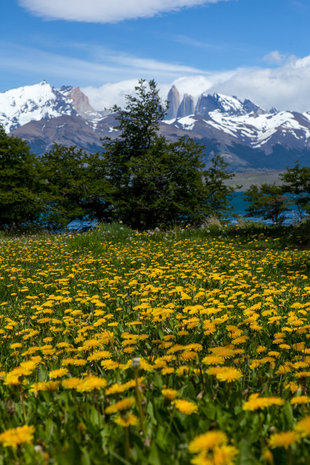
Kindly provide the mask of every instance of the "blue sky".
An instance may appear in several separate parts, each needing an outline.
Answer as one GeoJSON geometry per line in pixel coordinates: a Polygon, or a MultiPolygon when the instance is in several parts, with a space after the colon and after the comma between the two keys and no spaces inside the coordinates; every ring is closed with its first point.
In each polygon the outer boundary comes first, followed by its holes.
{"type": "Polygon", "coordinates": [[[115,83],[125,80],[124,90],[130,80],[142,77],[147,79],[154,78],[165,90],[174,81],[179,82],[181,90],[199,91],[203,88],[252,98],[264,106],[273,105],[300,109],[305,103],[305,91],[309,94],[309,110],[310,106],[310,44],[309,36],[310,0],[52,0],[2,0],[0,7],[0,92],[16,87],[35,83],[45,79],[56,87],[69,83],[87,90],[92,101],[100,100],[102,94],[110,91],[112,96],[115,83]]]}

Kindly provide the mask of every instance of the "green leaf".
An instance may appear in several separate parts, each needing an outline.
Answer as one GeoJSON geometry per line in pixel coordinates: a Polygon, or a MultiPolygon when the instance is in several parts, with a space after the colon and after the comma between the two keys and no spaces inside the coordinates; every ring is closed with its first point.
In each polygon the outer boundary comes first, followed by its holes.
{"type": "Polygon", "coordinates": [[[153,465],[162,465],[162,463],[160,460],[157,447],[154,441],[151,445],[151,451],[148,460],[148,464],[153,465]]]}
{"type": "Polygon", "coordinates": [[[153,425],[157,425],[157,421],[154,415],[154,410],[153,405],[150,401],[147,406],[147,407],[146,411],[149,416],[151,420],[151,422],[153,425]]]}
{"type": "Polygon", "coordinates": [[[244,439],[242,439],[239,445],[240,456],[239,465],[260,465],[258,460],[256,460],[251,451],[251,448],[249,443],[244,439]]]}
{"type": "Polygon", "coordinates": [[[290,403],[286,402],[282,410],[285,421],[285,428],[288,430],[293,428],[294,424],[294,418],[292,405],[290,403]]]}

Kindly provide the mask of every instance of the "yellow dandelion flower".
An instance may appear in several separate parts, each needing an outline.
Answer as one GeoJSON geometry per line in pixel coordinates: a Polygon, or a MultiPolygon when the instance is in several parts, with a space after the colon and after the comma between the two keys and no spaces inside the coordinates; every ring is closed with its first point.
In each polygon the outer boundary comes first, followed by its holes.
{"type": "Polygon", "coordinates": [[[57,369],[50,372],[49,375],[50,378],[53,379],[59,378],[67,374],[68,374],[68,369],[64,368],[59,368],[61,369],[57,369]]]}
{"type": "Polygon", "coordinates": [[[174,389],[170,389],[166,388],[168,389],[162,389],[162,393],[167,400],[174,400],[179,394],[180,393],[176,390],[174,389]]]}
{"type": "Polygon", "coordinates": [[[213,430],[198,436],[193,440],[190,443],[188,448],[190,453],[198,453],[204,451],[208,451],[215,448],[215,447],[227,444],[227,437],[225,433],[221,431],[217,430],[213,430]]]}
{"type": "Polygon", "coordinates": [[[271,436],[269,440],[269,444],[271,448],[274,448],[283,447],[287,449],[291,444],[295,443],[298,439],[298,435],[293,431],[285,431],[287,432],[276,433],[272,435],[271,436]]]}
{"type": "Polygon", "coordinates": [[[107,385],[107,381],[105,379],[101,378],[92,375],[88,375],[90,376],[87,376],[77,385],[76,390],[79,392],[88,392],[92,391],[96,389],[102,389],[107,385]]]}
{"type": "Polygon", "coordinates": [[[301,435],[299,436],[304,437],[310,435],[310,415],[309,415],[298,422],[295,426],[295,431],[296,431],[301,435]]]}
{"type": "Polygon", "coordinates": [[[298,384],[297,384],[294,382],[291,382],[284,384],[285,389],[288,389],[292,392],[290,393],[295,393],[297,392],[299,388],[298,384]]]}
{"type": "Polygon", "coordinates": [[[105,409],[105,413],[109,415],[124,410],[131,408],[135,403],[135,399],[134,397],[130,397],[125,399],[124,399],[115,403],[116,404],[111,405],[105,409]]]}
{"type": "Polygon", "coordinates": [[[166,367],[162,369],[161,372],[164,375],[168,374],[172,374],[175,371],[174,368],[170,367],[166,367]]]}
{"type": "Polygon", "coordinates": [[[205,365],[223,365],[225,361],[224,357],[213,355],[208,355],[203,358],[202,361],[205,365]]]}
{"type": "Polygon", "coordinates": [[[219,356],[224,358],[226,359],[231,358],[234,356],[235,352],[234,348],[228,346],[224,347],[218,346],[220,347],[214,347],[210,349],[213,355],[219,356]]]}
{"type": "Polygon", "coordinates": [[[308,396],[295,396],[297,397],[293,397],[290,401],[290,403],[294,405],[298,404],[302,404],[309,403],[310,401],[310,397],[308,396]]]}
{"type": "Polygon", "coordinates": [[[310,377],[310,371],[303,371],[295,374],[296,378],[303,378],[310,377]]]}
{"type": "Polygon", "coordinates": [[[126,427],[131,426],[135,426],[139,424],[139,419],[134,415],[130,413],[126,417],[118,416],[114,419],[114,422],[121,426],[126,427]]]}
{"type": "Polygon", "coordinates": [[[220,372],[218,374],[217,372],[216,378],[221,381],[227,382],[238,381],[243,375],[241,371],[241,370],[231,367],[222,367],[220,372]]]}
{"type": "Polygon", "coordinates": [[[66,379],[62,381],[62,386],[66,389],[74,389],[80,384],[82,380],[80,378],[72,377],[67,379],[66,379]]]}
{"type": "Polygon", "coordinates": [[[198,411],[198,406],[194,403],[193,402],[180,399],[179,400],[175,400],[173,401],[173,405],[182,413],[189,415],[193,413],[197,413],[198,411]]]}
{"type": "Polygon", "coordinates": [[[112,354],[108,351],[96,351],[86,359],[89,361],[96,361],[104,359],[110,358],[112,354]]]}
{"type": "Polygon", "coordinates": [[[233,446],[229,445],[225,445],[221,447],[216,447],[213,452],[213,461],[212,463],[216,465],[232,465],[235,463],[235,459],[238,453],[238,449],[233,446]]]}
{"type": "Polygon", "coordinates": [[[87,363],[86,360],[73,358],[65,358],[67,359],[63,359],[62,364],[63,366],[67,366],[71,365],[76,366],[83,366],[87,363]]]}
{"type": "Polygon", "coordinates": [[[280,406],[284,405],[285,401],[282,399],[278,397],[261,397],[260,398],[258,394],[252,394],[249,399],[248,401],[243,404],[243,410],[248,411],[252,411],[257,409],[261,409],[275,405],[280,406]]]}
{"type": "Polygon", "coordinates": [[[180,359],[183,360],[194,360],[198,359],[198,356],[196,352],[192,351],[185,351],[180,355],[180,359]]]}
{"type": "Polygon", "coordinates": [[[45,382],[41,382],[35,383],[31,386],[30,391],[36,393],[40,391],[56,391],[60,383],[59,381],[47,381],[45,382]]]}
{"type": "Polygon", "coordinates": [[[273,455],[271,451],[268,449],[266,449],[263,454],[264,457],[267,462],[268,463],[272,465],[273,465],[274,461],[273,459],[273,455]]]}
{"type": "MultiPolygon", "coordinates": [[[[135,379],[123,384],[115,384],[106,389],[105,394],[107,395],[111,395],[115,394],[122,393],[136,386],[136,381],[135,379]]],[[[138,385],[142,383],[144,379],[144,377],[140,377],[139,379],[138,377],[138,385]]]]}
{"type": "Polygon", "coordinates": [[[101,361],[101,365],[104,369],[109,370],[114,370],[118,368],[119,368],[119,364],[113,360],[107,359],[108,360],[103,360],[101,361]]]}
{"type": "Polygon", "coordinates": [[[8,372],[10,373],[7,373],[4,380],[4,384],[7,385],[18,385],[21,383],[19,377],[20,379],[20,375],[13,372],[8,372]]]}
{"type": "Polygon", "coordinates": [[[222,371],[222,367],[217,367],[213,366],[211,367],[206,370],[207,374],[212,375],[216,375],[220,373],[222,371]]]}
{"type": "Polygon", "coordinates": [[[25,443],[31,443],[33,440],[33,435],[35,430],[34,426],[25,425],[20,427],[9,429],[4,432],[0,434],[0,443],[5,447],[11,447],[15,448],[19,445],[25,443]]]}

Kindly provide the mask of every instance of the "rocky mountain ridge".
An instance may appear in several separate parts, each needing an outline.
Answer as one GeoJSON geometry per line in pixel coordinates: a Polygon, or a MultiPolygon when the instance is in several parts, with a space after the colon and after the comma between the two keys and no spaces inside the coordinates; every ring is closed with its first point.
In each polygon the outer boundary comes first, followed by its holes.
{"type": "Polygon", "coordinates": [[[45,81],[43,81],[38,84],[32,85],[10,90],[0,94],[0,123],[7,132],[11,132],[18,128],[32,121],[37,121],[60,117],[65,115],[70,116],[79,116],[87,120],[95,121],[101,118],[101,115],[92,108],[87,97],[81,92],[79,88],[74,88],[71,86],[64,86],[59,89],[55,88],[45,81]]]}
{"type": "MultiPolygon", "coordinates": [[[[168,139],[174,140],[183,135],[188,135],[206,145],[206,156],[219,152],[234,170],[269,169],[283,169],[288,165],[293,165],[296,159],[305,164],[310,165],[310,113],[271,110],[266,111],[248,99],[242,101],[237,98],[219,94],[202,93],[196,101],[190,94],[181,95],[176,87],[172,86],[168,95],[169,107],[166,119],[161,123],[160,130],[168,139]]],[[[102,148],[101,139],[107,136],[114,137],[118,135],[113,114],[94,110],[85,94],[78,88],[63,86],[59,90],[44,81],[33,86],[28,86],[0,93],[0,122],[6,130],[28,141],[35,152],[39,154],[50,148],[55,142],[67,145],[75,145],[86,150],[94,151],[102,148]]]]}

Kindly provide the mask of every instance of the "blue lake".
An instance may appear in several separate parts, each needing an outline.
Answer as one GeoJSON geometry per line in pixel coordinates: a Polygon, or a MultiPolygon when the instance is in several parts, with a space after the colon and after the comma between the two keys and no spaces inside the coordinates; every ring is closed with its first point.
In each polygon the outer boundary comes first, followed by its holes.
{"type": "MultiPolygon", "coordinates": [[[[236,192],[230,195],[230,203],[233,209],[231,212],[245,218],[246,220],[257,221],[263,221],[267,224],[272,224],[272,221],[265,221],[260,217],[246,217],[246,210],[249,204],[245,199],[245,194],[242,192],[236,192]]],[[[290,210],[285,213],[287,218],[284,223],[284,224],[288,225],[298,221],[298,214],[297,209],[294,203],[291,204],[290,210]]],[[[230,216],[230,223],[235,223],[238,221],[232,216],[230,216]]]]}

